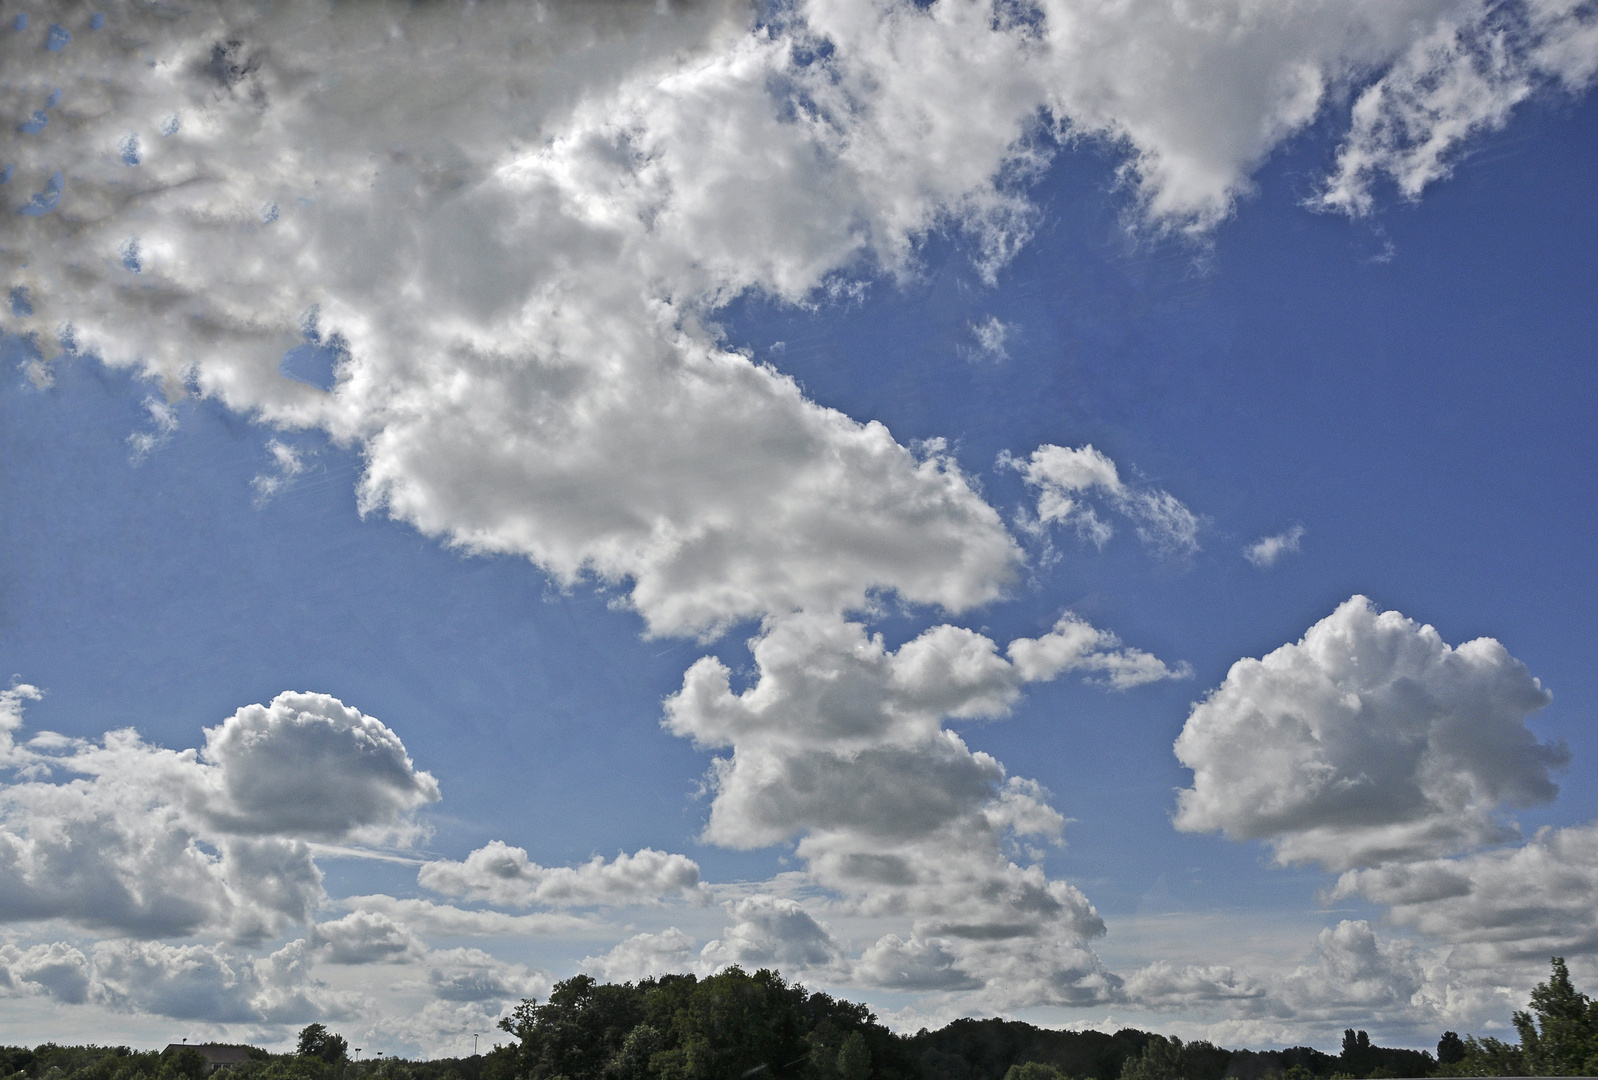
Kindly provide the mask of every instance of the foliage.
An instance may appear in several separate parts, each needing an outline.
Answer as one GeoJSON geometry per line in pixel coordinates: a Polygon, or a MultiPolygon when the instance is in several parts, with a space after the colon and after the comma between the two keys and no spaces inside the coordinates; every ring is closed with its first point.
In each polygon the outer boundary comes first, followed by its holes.
{"type": "Polygon", "coordinates": [[[1288,1080],[1307,1080],[1317,1075],[1296,1058],[1283,1062],[1278,1055],[1261,1055],[1269,1064],[1263,1069],[1249,1069],[1249,1058],[1220,1048],[1207,1041],[1183,1043],[1181,1039],[1151,1035],[1140,1053],[1124,1061],[1120,1075],[1123,1080],[1219,1080],[1226,1076],[1245,1076],[1255,1073],[1271,1076],[1285,1074],[1288,1080]]]}
{"type": "Polygon", "coordinates": [[[714,976],[670,975],[633,984],[600,984],[584,974],[558,983],[544,1005],[525,999],[499,1025],[517,1038],[514,1080],[911,1080],[916,1074],[899,1038],[879,1025],[866,1007],[786,983],[775,971],[746,972],[734,966],[714,976]]]}
{"type": "MultiPolygon", "coordinates": [[[[213,1072],[204,1056],[192,1046],[180,1046],[164,1051],[134,1051],[127,1047],[75,1046],[65,1047],[50,1043],[31,1050],[24,1048],[0,1048],[0,1077],[16,1080],[199,1080],[213,1072]]],[[[230,1080],[328,1080],[324,1064],[318,1060],[308,1069],[291,1058],[280,1058],[253,1047],[239,1047],[249,1052],[251,1060],[230,1070],[230,1080]]]]}
{"type": "Polygon", "coordinates": [[[347,1041],[341,1036],[331,1032],[321,1023],[313,1023],[302,1029],[298,1037],[297,1056],[317,1058],[330,1064],[341,1063],[347,1059],[348,1047],[347,1041]]]}
{"type": "Polygon", "coordinates": [[[1461,1041],[1455,1032],[1445,1032],[1439,1046],[1440,1076],[1598,1076],[1598,1004],[1573,986],[1564,957],[1552,956],[1550,978],[1533,989],[1527,1010],[1514,1013],[1513,1021],[1521,1040],[1518,1046],[1497,1039],[1468,1036],[1461,1041]]]}
{"type": "Polygon", "coordinates": [[[1430,1053],[1405,1049],[1379,1047],[1372,1044],[1366,1031],[1346,1029],[1343,1038],[1341,1052],[1337,1060],[1337,1070],[1348,1076],[1379,1079],[1386,1077],[1420,1077],[1432,1075],[1436,1068],[1436,1061],[1430,1053]]]}
{"type": "MultiPolygon", "coordinates": [[[[1533,990],[1527,1011],[1514,1014],[1521,1044],[1444,1032],[1435,1060],[1430,1053],[1375,1046],[1365,1031],[1348,1029],[1338,1056],[1302,1046],[1275,1051],[1231,1050],[1130,1029],[1114,1032],[1045,1030],[1019,1021],[959,1019],[938,1030],[900,1037],[879,1024],[866,1006],[787,983],[774,971],[730,968],[714,976],[669,975],[634,983],[602,984],[582,974],[557,984],[545,1004],[525,999],[499,1023],[516,1041],[483,1055],[426,1061],[380,1058],[353,1066],[345,1039],[318,1023],[301,1030],[295,1053],[275,1055],[250,1047],[250,1061],[230,1068],[228,1080],[1377,1080],[1384,1077],[1598,1075],[1598,1003],[1574,989],[1563,958],[1554,957],[1550,979],[1533,990]]],[[[202,1080],[211,1070],[193,1046],[158,1052],[115,1047],[43,1045],[34,1048],[0,1047],[0,1080],[202,1080]]]]}
{"type": "Polygon", "coordinates": [[[1069,1080],[1060,1070],[1053,1066],[1042,1062],[1030,1061],[1011,1066],[1005,1074],[1004,1080],[1069,1080]]]}
{"type": "Polygon", "coordinates": [[[1144,1047],[1141,1053],[1127,1060],[1123,1065],[1119,1080],[1185,1080],[1181,1067],[1181,1053],[1183,1045],[1180,1039],[1168,1039],[1156,1035],[1144,1047]]]}
{"type": "Polygon", "coordinates": [[[1485,1076],[1500,1077],[1528,1076],[1520,1046],[1489,1037],[1479,1039],[1474,1036],[1466,1036],[1463,1042],[1463,1051],[1460,1058],[1439,1068],[1437,1075],[1447,1077],[1485,1076]]]}
{"type": "Polygon", "coordinates": [[[1516,1012],[1513,1021],[1520,1037],[1524,1063],[1533,1076],[1598,1076],[1598,1004],[1573,987],[1564,958],[1556,956],[1551,959],[1552,972],[1549,980],[1533,989],[1529,1010],[1516,1012]]]}
{"type": "Polygon", "coordinates": [[[1064,1076],[1116,1080],[1126,1058],[1139,1053],[1152,1035],[1133,1029],[1124,1029],[1112,1035],[1095,1031],[1076,1032],[1041,1029],[1021,1021],[958,1019],[936,1032],[923,1030],[906,1041],[926,1080],[1002,1080],[1013,1066],[1032,1062],[1051,1066],[1064,1076]]]}

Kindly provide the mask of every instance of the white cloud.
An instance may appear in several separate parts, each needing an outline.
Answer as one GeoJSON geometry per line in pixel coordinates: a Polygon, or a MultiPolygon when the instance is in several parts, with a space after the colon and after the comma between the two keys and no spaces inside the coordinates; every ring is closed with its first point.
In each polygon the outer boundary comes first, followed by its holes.
{"type": "Polygon", "coordinates": [[[1068,615],[1046,636],[1012,641],[1007,662],[990,639],[960,627],[936,626],[891,653],[861,625],[833,617],[795,616],[779,621],[751,645],[760,674],[753,686],[735,695],[726,666],[711,656],[696,662],[685,675],[683,689],[667,700],[665,726],[707,748],[732,747],[732,755],[714,764],[715,791],[706,840],[737,847],[763,847],[807,830],[839,829],[885,841],[925,836],[974,813],[997,796],[1004,769],[988,755],[972,752],[942,721],[1002,716],[1009,711],[1025,681],[1051,678],[1065,670],[1101,670],[1124,686],[1176,674],[1163,664],[1068,615]]]}
{"type": "MultiPolygon", "coordinates": [[[[774,622],[752,645],[759,675],[751,687],[734,694],[728,669],[714,657],[696,662],[666,707],[666,727],[708,748],[732,749],[714,762],[707,840],[734,847],[760,847],[799,837],[797,852],[811,881],[842,896],[847,911],[909,919],[921,958],[905,978],[931,979],[926,957],[948,953],[964,976],[940,975],[944,980],[994,979],[1006,994],[1037,991],[1048,1001],[1099,999],[1109,986],[1101,967],[1081,949],[1052,952],[1039,944],[1050,936],[1069,942],[1103,933],[1103,923],[1080,891],[1006,855],[1006,846],[1027,837],[1058,843],[1064,822],[1037,784],[1010,776],[992,756],[971,750],[944,722],[1005,716],[1026,682],[1053,678],[1068,670],[1104,672],[1113,686],[1178,674],[1068,614],[1047,635],[1010,642],[1006,659],[993,641],[966,629],[937,625],[893,652],[862,626],[836,617],[793,616],[774,622]]],[[[906,948],[882,943],[862,970],[862,978],[881,979],[906,948]]]]}
{"type": "Polygon", "coordinates": [[[977,344],[976,350],[965,350],[966,355],[973,359],[993,361],[1001,361],[1008,358],[1006,343],[1012,328],[994,316],[990,316],[985,322],[970,325],[970,330],[977,344]]]}
{"type": "Polygon", "coordinates": [[[777,968],[788,971],[822,968],[836,964],[840,958],[840,947],[828,930],[793,900],[769,895],[755,895],[726,904],[727,909],[734,921],[722,930],[722,936],[707,943],[701,951],[701,959],[711,971],[733,964],[738,964],[748,969],[777,968]]]}
{"type": "Polygon", "coordinates": [[[273,458],[275,473],[260,473],[250,481],[256,491],[258,502],[268,500],[286,487],[305,467],[301,453],[295,448],[277,439],[268,441],[267,449],[273,458]]]}
{"type": "Polygon", "coordinates": [[[1028,459],[1017,459],[1007,452],[1000,455],[998,465],[1018,470],[1028,486],[1039,489],[1035,520],[1023,519],[1021,525],[1037,532],[1050,525],[1070,526],[1083,538],[1102,548],[1113,535],[1113,527],[1100,516],[1097,501],[1132,520],[1138,537],[1148,546],[1166,555],[1190,554],[1198,550],[1197,536],[1201,523],[1199,518],[1175,497],[1161,489],[1126,485],[1113,461],[1090,445],[1075,449],[1046,444],[1036,449],[1028,459]]]}
{"type": "Polygon", "coordinates": [[[867,986],[909,991],[956,991],[981,989],[984,983],[959,969],[954,955],[938,941],[926,941],[913,937],[907,940],[890,933],[879,939],[865,950],[851,970],[854,981],[867,986]]]}
{"type": "Polygon", "coordinates": [[[215,931],[237,942],[271,937],[293,923],[305,923],[324,892],[306,839],[406,838],[416,833],[411,811],[438,795],[431,776],[414,770],[397,736],[385,726],[325,695],[281,694],[268,706],[250,706],[208,731],[205,751],[171,751],[145,744],[132,730],[110,731],[99,744],[42,733],[21,747],[14,744],[22,699],[39,696],[34,687],[18,686],[0,700],[0,748],[19,777],[0,786],[0,916],[10,921],[58,919],[150,938],[215,931]],[[60,772],[72,779],[51,781],[60,772]]]}
{"type": "Polygon", "coordinates": [[[333,991],[312,976],[302,942],[293,942],[268,957],[252,959],[215,947],[124,941],[99,942],[92,951],[93,980],[89,993],[95,1001],[117,1011],[136,1012],[221,1024],[255,1022],[293,1024],[315,1019],[336,1019],[353,1015],[363,1006],[360,996],[333,991]]]}
{"type": "Polygon", "coordinates": [[[521,965],[502,961],[481,950],[469,948],[434,951],[429,956],[429,987],[439,1000],[455,1002],[500,1002],[545,994],[550,986],[550,980],[542,973],[521,965]]]}
{"type": "Polygon", "coordinates": [[[1521,1006],[1533,982],[1546,975],[1546,953],[1533,964],[1484,964],[1458,956],[1458,948],[1379,935],[1366,920],[1344,920],[1316,932],[1305,957],[1297,958],[1281,948],[1254,956],[1253,963],[1229,964],[1184,963],[1161,959],[1128,974],[1124,986],[1124,1004],[1162,1014],[1178,1014],[1191,1035],[1235,1042],[1335,1042],[1339,1032],[1348,1027],[1365,1027],[1387,1039],[1426,1043],[1444,1027],[1481,1030],[1482,1024],[1500,1023],[1509,1009],[1521,1006]]]}
{"type": "Polygon", "coordinates": [[[131,448],[130,463],[138,465],[151,453],[166,443],[179,426],[178,416],[172,404],[149,395],[143,402],[151,421],[150,429],[131,433],[126,441],[131,448]]]}
{"type": "MultiPolygon", "coordinates": [[[[598,27],[572,9],[541,25],[494,6],[469,26],[417,18],[363,22],[309,2],[260,21],[243,9],[225,11],[226,34],[258,63],[245,81],[221,94],[202,61],[225,31],[202,12],[172,23],[119,13],[138,25],[137,45],[115,33],[87,39],[77,58],[117,85],[125,106],[178,101],[184,125],[135,168],[97,156],[91,131],[51,151],[75,155],[74,191],[124,206],[103,228],[139,228],[142,262],[135,289],[116,277],[40,300],[35,319],[72,322],[76,347],[198,390],[287,426],[319,426],[364,448],[363,501],[470,550],[523,554],[567,584],[589,573],[622,586],[656,632],[700,631],[777,610],[859,608],[874,589],[958,610],[1000,595],[1020,557],[1001,524],[946,457],[916,458],[885,431],[806,402],[792,381],[718,346],[696,323],[699,303],[757,283],[797,299],[868,248],[904,248],[903,230],[930,224],[929,195],[909,193],[908,220],[871,239],[872,205],[841,213],[835,195],[860,204],[863,192],[817,190],[843,144],[826,124],[783,120],[766,88],[791,67],[790,42],[748,35],[741,18],[709,9],[681,20],[638,11],[598,27]],[[337,334],[347,352],[331,394],[279,375],[286,334],[313,307],[321,335],[337,334]],[[400,93],[401,86],[442,85],[419,72],[465,46],[483,96],[450,110],[400,93]],[[175,294],[217,337],[206,343],[174,341],[166,302],[145,304],[175,294]],[[315,201],[263,226],[256,211],[276,190],[316,183],[315,201]],[[243,213],[255,257],[236,258],[231,223],[243,213]],[[562,54],[596,34],[618,53],[562,54]],[[550,95],[502,111],[535,84],[550,95]],[[187,182],[200,167],[218,179],[204,190],[187,182]],[[381,49],[351,47],[361,33],[376,33],[381,49]],[[143,211],[125,201],[128,185],[143,193],[143,211]],[[481,239],[466,259],[462,237],[481,239]]],[[[18,243],[42,242],[65,218],[26,218],[18,243]]]]}
{"type": "MultiPolygon", "coordinates": [[[[1004,854],[1015,836],[1057,838],[1061,822],[1042,794],[942,727],[943,720],[1003,714],[1025,680],[1084,669],[1122,686],[1178,673],[1076,621],[1005,655],[982,636],[943,625],[890,655],[844,613],[869,613],[880,596],[957,612],[1002,596],[1022,562],[1018,545],[939,443],[913,453],[887,431],[809,402],[793,380],[722,345],[711,320],[719,306],[747,289],[802,303],[851,289],[850,275],[913,273],[917,239],[935,227],[963,230],[990,278],[1028,236],[1036,218],[1020,187],[1044,160],[1039,124],[1120,147],[1140,211],[1159,227],[1202,229],[1224,218],[1270,151],[1366,83],[1327,203],[1357,210],[1368,178],[1386,170],[1417,191],[1467,131],[1498,122],[1528,78],[1584,86],[1598,52],[1586,11],[1552,0],[1521,4],[1532,30],[1501,33],[1488,0],[1224,1],[1200,14],[1159,0],[1104,5],[1042,0],[1037,20],[1008,20],[984,0],[881,4],[810,0],[756,31],[745,7],[558,4],[389,9],[307,1],[199,6],[181,15],[112,2],[105,27],[51,53],[23,34],[0,35],[0,99],[32,109],[62,87],[40,132],[11,140],[17,168],[0,222],[0,256],[34,308],[13,327],[159,380],[150,448],[192,392],[283,429],[319,429],[363,454],[360,501],[466,550],[526,556],[564,586],[595,578],[621,591],[654,633],[711,635],[741,619],[762,619],[757,686],[736,696],[715,661],[696,663],[667,710],[673,730],[732,753],[718,762],[708,839],[743,846],[793,837],[818,883],[918,922],[912,936],[1013,1001],[1103,1000],[1115,984],[1077,940],[1103,926],[1082,893],[1004,854]],[[282,354],[304,343],[313,311],[317,336],[341,352],[330,390],[282,375],[282,354]],[[1489,43],[1507,60],[1477,94],[1458,59],[1489,43]],[[225,71],[210,64],[216,41],[237,41],[225,71]]],[[[404,840],[436,788],[386,729],[331,700],[279,700],[217,728],[203,755],[162,752],[121,733],[38,761],[83,777],[75,786],[31,779],[5,787],[0,852],[6,911],[162,935],[216,926],[241,939],[303,921],[321,889],[305,840],[404,840]]],[[[1201,774],[1182,810],[1189,825],[1274,837],[1284,858],[1321,857],[1356,833],[1366,852],[1429,851],[1500,834],[1491,807],[1546,795],[1549,756],[1526,737],[1469,776],[1481,791],[1444,792],[1430,772],[1391,784],[1386,839],[1321,789],[1299,816],[1232,809],[1201,774]],[[1309,820],[1333,815],[1325,844],[1309,820]]],[[[1153,547],[1194,551],[1200,521],[1168,492],[1126,484],[1103,454],[1045,446],[1019,467],[1042,492],[1038,516],[1108,538],[1094,500],[1127,517],[1153,547]]],[[[540,933],[582,922],[368,898],[368,910],[459,933],[540,933]]],[[[1311,778],[1364,783],[1354,751],[1311,778]]],[[[1474,642],[1443,666],[1496,661],[1474,642]]],[[[583,867],[540,877],[582,893],[583,867]]],[[[1431,742],[1476,762],[1449,729],[1431,742]]]]}
{"type": "Polygon", "coordinates": [[[1301,540],[1305,533],[1305,529],[1300,523],[1283,532],[1263,537],[1246,546],[1243,550],[1244,557],[1258,569],[1269,569],[1286,554],[1299,552],[1301,540]]]}
{"type": "Polygon", "coordinates": [[[540,913],[513,915],[492,911],[471,910],[424,900],[397,898],[383,894],[345,896],[339,903],[356,911],[386,915],[424,937],[456,937],[461,936],[502,937],[571,935],[579,933],[591,934],[599,925],[590,920],[566,914],[540,913]]]}
{"type": "Polygon", "coordinates": [[[408,1012],[382,1014],[373,1020],[364,1038],[373,1044],[390,1046],[399,1045],[415,1047],[414,1053],[419,1059],[469,1056],[479,1046],[470,1033],[481,1033],[484,1051],[490,1042],[511,1041],[496,1029],[497,1020],[506,1013],[504,1002],[494,999],[475,1001],[443,1000],[433,999],[408,1012]]]}
{"type": "MultiPolygon", "coordinates": [[[[1048,0],[1035,20],[999,21],[977,0],[865,6],[814,0],[753,34],[744,9],[707,3],[680,13],[554,4],[539,21],[518,5],[481,5],[456,19],[443,12],[367,13],[309,0],[265,10],[222,4],[170,19],[114,4],[106,28],[47,55],[8,35],[3,90],[21,103],[64,85],[53,123],[18,143],[18,192],[60,172],[71,177],[56,210],[8,216],[3,242],[35,304],[22,329],[48,334],[69,323],[71,347],[147,371],[178,397],[189,387],[286,427],[321,427],[366,453],[362,500],[468,549],[524,554],[565,583],[590,573],[620,586],[656,632],[703,631],[789,609],[857,609],[873,589],[957,610],[999,595],[1018,557],[996,518],[948,460],[918,460],[878,427],[807,403],[791,381],[715,344],[701,317],[746,288],[794,300],[822,294],[846,273],[908,270],[917,236],[946,223],[970,232],[990,269],[1026,238],[1033,212],[1009,180],[1041,160],[1031,133],[1041,112],[1064,131],[1122,145],[1146,211],[1162,222],[1209,223],[1226,214],[1253,166],[1351,84],[1401,58],[1445,24],[1490,32],[1490,5],[1426,0],[1220,5],[1205,19],[1152,0],[1106,7],[1048,0]],[[313,309],[320,332],[345,350],[331,393],[281,376],[278,362],[313,309]],[[219,78],[208,60],[216,40],[238,40],[238,78],[219,78]],[[118,253],[137,237],[139,273],[118,253]],[[122,152],[131,134],[141,148],[136,166],[122,152]],[[468,63],[474,80],[445,77],[468,63]]],[[[1582,15],[1537,3],[1536,61],[1579,85],[1589,56],[1582,15]]],[[[1155,544],[1191,550],[1195,521],[1171,496],[1140,490],[1125,505],[1155,544]]]]}
{"type": "Polygon", "coordinates": [[[1267,994],[1267,990],[1255,980],[1227,965],[1176,964],[1166,960],[1159,960],[1138,969],[1127,976],[1123,991],[1129,1001],[1150,1009],[1191,1009],[1217,1003],[1257,1002],[1267,994]]]}
{"type": "Polygon", "coordinates": [[[1407,1007],[1426,980],[1414,946],[1400,940],[1381,941],[1365,920],[1344,920],[1318,934],[1315,964],[1299,968],[1288,978],[1287,994],[1299,1009],[1357,1009],[1373,1016],[1407,1007]]]}
{"type": "Polygon", "coordinates": [[[121,941],[101,943],[95,950],[96,989],[99,996],[114,1008],[186,1019],[201,1019],[219,1023],[244,1022],[261,1018],[251,999],[257,987],[252,966],[249,962],[212,948],[196,945],[182,946],[121,941]]]}
{"type": "Polygon", "coordinates": [[[577,867],[545,867],[530,861],[525,850],[496,840],[470,853],[464,861],[439,860],[423,865],[418,872],[418,883],[432,891],[507,906],[523,907],[538,904],[553,906],[619,905],[686,897],[702,901],[706,898],[697,863],[687,857],[646,848],[631,855],[622,853],[608,862],[598,855],[577,867]]]}
{"type": "Polygon", "coordinates": [[[312,926],[307,940],[328,962],[336,964],[398,963],[414,960],[424,952],[424,945],[406,926],[381,913],[368,911],[354,911],[336,920],[325,921],[312,926]]]}
{"type": "Polygon", "coordinates": [[[283,834],[319,839],[358,837],[406,841],[414,835],[410,812],[439,798],[438,784],[430,774],[416,770],[397,734],[380,722],[326,694],[283,692],[268,705],[244,706],[221,725],[207,730],[202,759],[219,766],[226,802],[210,809],[210,818],[227,831],[250,834],[283,834]]]}
{"type": "Polygon", "coordinates": [[[658,933],[641,933],[623,940],[603,955],[585,957],[578,966],[605,982],[628,982],[668,973],[686,972],[694,966],[693,939],[675,926],[658,933]]]}
{"type": "Polygon", "coordinates": [[[1591,900],[1598,892],[1598,824],[1556,829],[1545,827],[1524,845],[1451,859],[1431,859],[1344,872],[1332,893],[1334,900],[1356,895],[1387,907],[1390,922],[1452,945],[1455,964],[1488,968],[1530,961],[1541,963],[1550,955],[1578,955],[1598,952],[1598,913],[1591,900]]]}
{"type": "Polygon", "coordinates": [[[25,763],[28,759],[27,751],[18,752],[15,742],[16,734],[23,724],[24,702],[41,700],[43,693],[39,688],[27,683],[16,683],[10,688],[0,692],[0,767],[8,767],[18,763],[25,763]]]}
{"type": "Polygon", "coordinates": [[[1267,839],[1281,862],[1317,862],[1333,870],[1446,853],[1509,839],[1515,832],[1494,813],[1500,807],[1546,802],[1558,791],[1549,774],[1569,759],[1564,746],[1539,743],[1524,722],[1552,698],[1500,642],[1484,637],[1451,649],[1434,630],[1394,612],[1379,613],[1365,597],[1355,596],[1310,629],[1299,643],[1282,646],[1261,660],[1245,659],[1234,664],[1224,683],[1193,709],[1174,747],[1179,760],[1194,771],[1194,786],[1181,792],[1174,824],[1187,831],[1221,830],[1234,839],[1267,839]]]}
{"type": "Polygon", "coordinates": [[[29,989],[46,994],[66,1004],[80,1004],[87,1000],[91,980],[89,959],[82,951],[64,942],[36,944],[25,949],[9,943],[0,947],[0,988],[13,991],[29,989]]]}
{"type": "Polygon", "coordinates": [[[1006,649],[1018,674],[1026,681],[1046,681],[1066,671],[1083,670],[1099,673],[1104,684],[1121,691],[1151,682],[1191,677],[1191,668],[1184,662],[1170,667],[1151,654],[1124,646],[1116,634],[1095,628],[1075,614],[1067,611],[1048,633],[1036,639],[1015,638],[1006,649]]]}
{"type": "Polygon", "coordinates": [[[1321,205],[1356,214],[1369,212],[1374,203],[1370,185],[1379,177],[1389,178],[1406,198],[1415,199],[1430,184],[1451,174],[1454,159],[1473,134],[1504,128],[1515,107],[1542,87],[1559,84],[1572,93],[1587,88],[1598,69],[1598,17],[1585,5],[1567,0],[1534,0],[1496,10],[1488,4],[1471,4],[1446,14],[1430,31],[1417,37],[1383,75],[1360,93],[1351,106],[1352,127],[1339,152],[1336,168],[1318,199],[1321,205]]]}

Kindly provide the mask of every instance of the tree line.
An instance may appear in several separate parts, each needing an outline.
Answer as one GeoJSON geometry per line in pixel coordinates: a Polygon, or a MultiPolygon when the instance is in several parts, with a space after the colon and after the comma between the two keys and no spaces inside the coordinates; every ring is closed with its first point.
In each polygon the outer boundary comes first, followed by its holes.
{"type": "MultiPolygon", "coordinates": [[[[515,1040],[481,1055],[421,1062],[381,1056],[358,1064],[349,1061],[347,1040],[318,1023],[305,1028],[292,1055],[247,1048],[249,1060],[229,1067],[230,1080],[1228,1080],[1377,1080],[1396,1077],[1541,1076],[1598,1076],[1598,1003],[1574,988],[1564,959],[1554,957],[1550,979],[1535,988],[1527,1009],[1513,1014],[1518,1043],[1445,1032],[1433,1053],[1373,1045],[1365,1031],[1346,1030],[1338,1055],[1303,1046],[1273,1051],[1232,1050],[1128,1028],[1115,1032],[1049,1030],[1019,1021],[959,1019],[938,1030],[899,1036],[878,1022],[867,1006],[788,983],[775,971],[731,968],[708,978],[676,974],[612,985],[581,974],[557,984],[545,1003],[524,999],[499,1024],[515,1040]]],[[[210,1068],[204,1056],[189,1046],[144,1052],[118,1047],[44,1045],[33,1049],[0,1047],[0,1080],[203,1080],[210,1068]]]]}

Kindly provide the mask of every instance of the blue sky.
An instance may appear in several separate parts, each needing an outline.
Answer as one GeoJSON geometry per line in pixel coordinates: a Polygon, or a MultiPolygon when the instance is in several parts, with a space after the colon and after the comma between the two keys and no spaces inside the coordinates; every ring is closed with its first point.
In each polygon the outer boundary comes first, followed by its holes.
{"type": "Polygon", "coordinates": [[[275,1043],[319,1019],[370,1048],[438,1054],[576,970],[616,979],[744,962],[867,1001],[902,1027],[998,1013],[1058,1026],[1139,1026],[1238,1045],[1335,1044],[1343,1026],[1424,1048],[1445,1028],[1498,1033],[1557,951],[1589,980],[1597,858],[1591,574],[1597,121],[1585,88],[1598,64],[1591,14],[1556,3],[1281,9],[1268,19],[1225,4],[1219,30],[1155,2],[1108,14],[1062,0],[1015,24],[949,0],[937,4],[630,11],[288,7],[265,18],[223,4],[157,26],[130,9],[8,9],[4,93],[21,126],[5,143],[6,380],[0,390],[0,650],[7,672],[0,967],[5,1040],[220,1037],[275,1043]],[[1182,77],[1150,75],[1145,53],[1182,61],[1182,77]]]}

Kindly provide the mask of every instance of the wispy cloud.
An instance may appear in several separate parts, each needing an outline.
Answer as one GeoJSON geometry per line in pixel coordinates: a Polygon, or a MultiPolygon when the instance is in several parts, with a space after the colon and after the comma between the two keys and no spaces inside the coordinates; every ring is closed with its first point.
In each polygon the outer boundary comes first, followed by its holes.
{"type": "Polygon", "coordinates": [[[1132,522],[1137,536],[1145,545],[1164,555],[1185,555],[1197,552],[1201,519],[1173,495],[1156,487],[1125,483],[1113,461],[1090,444],[1074,449],[1045,443],[1024,460],[1003,451],[997,465],[1019,470],[1028,486],[1038,490],[1035,517],[1021,519],[1022,527],[1038,533],[1051,524],[1072,528],[1083,538],[1102,548],[1114,535],[1114,528],[1100,511],[1119,513],[1132,522]]]}
{"type": "Polygon", "coordinates": [[[1297,554],[1300,550],[1300,543],[1306,531],[1302,524],[1296,524],[1282,533],[1263,537],[1244,547],[1243,556],[1258,569],[1268,569],[1273,566],[1286,554],[1297,554]]]}

